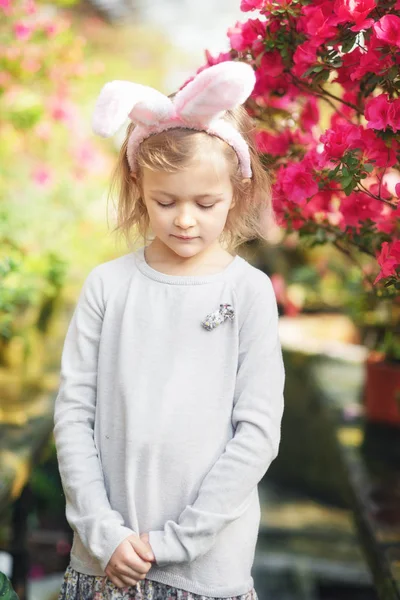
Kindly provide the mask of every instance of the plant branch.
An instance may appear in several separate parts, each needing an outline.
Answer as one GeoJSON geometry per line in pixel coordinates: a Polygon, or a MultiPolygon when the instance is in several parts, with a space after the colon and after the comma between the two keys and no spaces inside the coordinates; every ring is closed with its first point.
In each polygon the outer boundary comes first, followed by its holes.
{"type": "Polygon", "coordinates": [[[391,201],[385,199],[380,196],[375,195],[362,185],[359,181],[358,184],[362,189],[363,190],[355,190],[358,191],[362,191],[369,196],[373,198],[386,204],[392,208],[396,208],[397,204],[391,201]]]}
{"type": "MultiPolygon", "coordinates": [[[[346,240],[350,244],[358,248],[359,250],[375,259],[376,261],[376,255],[367,248],[359,243],[348,237],[347,237],[345,233],[339,232],[335,229],[328,223],[324,223],[323,227],[328,231],[336,235],[337,238],[346,240]]],[[[335,243],[336,239],[332,242],[335,243]]]]}
{"type": "Polygon", "coordinates": [[[329,96],[336,100],[340,101],[344,104],[350,107],[355,109],[359,117],[361,114],[352,104],[335,97],[322,88],[323,92],[319,92],[312,88],[308,86],[290,72],[287,73],[292,77],[295,84],[301,89],[307,92],[320,98],[326,102],[344,119],[351,124],[353,121],[341,111],[339,109],[336,105],[331,102],[327,96],[329,96]]]}
{"type": "Polygon", "coordinates": [[[347,248],[344,247],[339,244],[338,240],[334,240],[333,245],[341,252],[346,255],[349,259],[353,261],[363,274],[365,278],[365,279],[369,284],[371,288],[371,290],[375,290],[372,278],[365,272],[363,267],[362,265],[347,248]]]}
{"type": "Polygon", "coordinates": [[[325,89],[319,85],[318,86],[322,93],[337,101],[342,103],[351,108],[357,112],[357,114],[361,114],[357,106],[336,96],[325,89]]]}

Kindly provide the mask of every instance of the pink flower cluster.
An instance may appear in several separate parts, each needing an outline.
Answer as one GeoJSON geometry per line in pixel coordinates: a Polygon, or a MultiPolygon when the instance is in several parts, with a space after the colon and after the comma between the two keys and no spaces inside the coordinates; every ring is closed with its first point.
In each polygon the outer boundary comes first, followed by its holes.
{"type": "Polygon", "coordinates": [[[247,110],[256,118],[263,115],[262,126],[256,137],[259,152],[266,155],[274,175],[273,202],[279,223],[285,228],[301,231],[311,222],[341,238],[345,235],[351,244],[361,232],[368,233],[364,247],[371,256],[379,256],[380,273],[374,282],[387,277],[400,278],[399,240],[400,234],[400,137],[400,90],[398,85],[400,61],[400,0],[396,0],[384,15],[376,0],[319,0],[294,2],[290,0],[241,0],[242,12],[253,12],[252,17],[242,23],[238,22],[227,30],[231,50],[214,57],[206,52],[207,64],[200,69],[225,60],[241,60],[250,63],[255,68],[256,84],[247,110]],[[341,93],[333,92],[329,82],[341,87],[341,93]],[[320,127],[322,115],[326,126],[320,127]],[[264,125],[273,122],[274,127],[264,125]]]}
{"type": "MultiPolygon", "coordinates": [[[[71,82],[76,78],[85,76],[91,68],[84,60],[83,49],[86,40],[81,36],[74,35],[70,28],[71,22],[61,9],[55,13],[49,13],[35,0],[0,0],[0,15],[6,15],[6,25],[0,47],[0,51],[3,60],[0,75],[0,111],[4,117],[5,122],[20,98],[24,98],[32,81],[38,116],[31,126],[31,141],[22,145],[30,149],[25,164],[31,162],[30,171],[31,180],[34,184],[43,188],[51,188],[57,180],[47,148],[58,138],[67,132],[66,156],[71,174],[76,180],[80,180],[89,172],[103,172],[106,161],[104,154],[87,138],[90,133],[86,120],[71,97],[71,82]]],[[[92,72],[98,72],[102,65],[94,62],[92,72]]],[[[29,135],[28,129],[24,129],[24,135],[29,135]]],[[[21,110],[21,119],[25,118],[21,110]]]]}
{"type": "Polygon", "coordinates": [[[391,243],[383,242],[381,250],[377,258],[378,262],[381,267],[381,271],[376,278],[375,283],[381,279],[384,278],[395,275],[396,273],[396,269],[400,263],[400,240],[397,240],[391,243]]]}

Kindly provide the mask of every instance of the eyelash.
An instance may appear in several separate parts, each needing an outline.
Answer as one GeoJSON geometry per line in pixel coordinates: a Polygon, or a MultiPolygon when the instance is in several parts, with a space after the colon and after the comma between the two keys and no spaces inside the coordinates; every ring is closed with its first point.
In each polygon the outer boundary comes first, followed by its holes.
{"type": "MultiPolygon", "coordinates": [[[[163,204],[157,201],[156,201],[158,205],[163,207],[164,208],[168,208],[174,205],[172,204],[174,203],[168,204],[163,204]]],[[[206,206],[202,205],[197,205],[201,208],[205,210],[208,210],[214,207],[215,205],[206,206]]]]}

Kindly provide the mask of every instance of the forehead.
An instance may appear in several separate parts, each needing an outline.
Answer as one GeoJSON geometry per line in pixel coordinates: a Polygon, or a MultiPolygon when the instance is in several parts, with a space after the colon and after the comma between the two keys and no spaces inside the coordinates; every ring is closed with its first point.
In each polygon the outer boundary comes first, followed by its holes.
{"type": "Polygon", "coordinates": [[[223,192],[231,187],[229,166],[223,153],[218,145],[210,143],[206,143],[201,145],[196,153],[177,171],[172,173],[161,170],[151,170],[145,167],[143,169],[143,187],[148,190],[154,189],[161,190],[179,195],[179,191],[195,195],[200,194],[223,192]]]}

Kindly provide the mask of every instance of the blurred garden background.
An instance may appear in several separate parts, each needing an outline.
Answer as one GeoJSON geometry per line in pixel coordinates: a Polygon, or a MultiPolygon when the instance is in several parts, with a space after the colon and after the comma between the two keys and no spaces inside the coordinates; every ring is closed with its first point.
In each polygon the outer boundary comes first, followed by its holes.
{"type": "Polygon", "coordinates": [[[271,276],[280,308],[280,331],[287,373],[286,402],[280,454],[259,486],[263,512],[253,578],[260,600],[311,600],[341,598],[400,598],[400,252],[399,93],[400,3],[367,1],[233,0],[81,0],[0,0],[0,571],[10,577],[21,600],[56,600],[67,563],[73,535],[65,519],[65,504],[52,437],[54,400],[58,390],[61,352],[66,330],[84,278],[93,266],[129,251],[111,232],[116,213],[108,197],[109,180],[124,131],[107,140],[97,139],[91,131],[91,113],[102,84],[115,78],[149,84],[169,95],[200,69],[224,60],[242,60],[254,65],[258,83],[246,106],[257,122],[257,144],[265,165],[274,175],[274,206],[277,218],[266,243],[249,242],[237,252],[271,276]]]}

